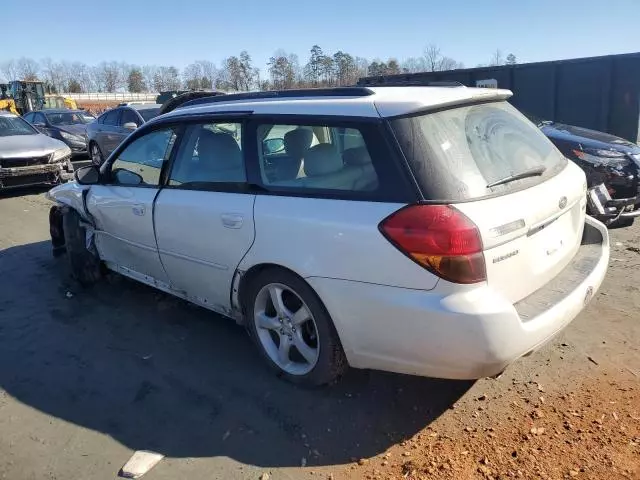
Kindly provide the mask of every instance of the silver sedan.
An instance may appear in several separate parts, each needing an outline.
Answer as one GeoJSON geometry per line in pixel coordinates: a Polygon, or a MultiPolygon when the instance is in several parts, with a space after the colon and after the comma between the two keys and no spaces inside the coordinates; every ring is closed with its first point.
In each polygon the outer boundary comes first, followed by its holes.
{"type": "Polygon", "coordinates": [[[71,163],[71,149],[62,142],[41,133],[20,117],[7,112],[0,112],[0,190],[7,188],[41,184],[56,184],[63,183],[73,178],[74,169],[71,163]]]}

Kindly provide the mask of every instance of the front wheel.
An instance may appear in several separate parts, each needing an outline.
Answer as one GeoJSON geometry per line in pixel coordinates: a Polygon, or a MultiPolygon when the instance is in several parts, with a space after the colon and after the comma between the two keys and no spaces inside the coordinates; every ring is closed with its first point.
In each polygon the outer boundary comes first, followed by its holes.
{"type": "Polygon", "coordinates": [[[96,143],[91,143],[90,148],[90,153],[92,162],[95,166],[100,167],[102,164],[104,160],[103,156],[100,149],[96,143]]]}
{"type": "Polygon", "coordinates": [[[63,214],[63,229],[65,245],[72,276],[81,284],[85,286],[91,285],[97,282],[102,276],[101,263],[99,258],[86,248],[86,229],[82,226],[80,215],[74,210],[70,209],[63,214]]]}
{"type": "Polygon", "coordinates": [[[264,358],[277,374],[294,383],[316,386],[332,382],[346,370],[347,364],[338,335],[331,319],[323,304],[313,290],[306,282],[290,272],[278,269],[270,269],[261,272],[249,282],[244,303],[248,330],[264,358]]]}

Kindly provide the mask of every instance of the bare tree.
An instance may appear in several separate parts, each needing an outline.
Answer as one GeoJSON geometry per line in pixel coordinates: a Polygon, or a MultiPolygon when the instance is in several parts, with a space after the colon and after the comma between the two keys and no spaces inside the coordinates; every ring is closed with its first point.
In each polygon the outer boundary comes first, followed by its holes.
{"type": "Polygon", "coordinates": [[[427,71],[427,65],[425,57],[408,57],[402,64],[402,70],[407,73],[415,73],[427,71]]]}
{"type": "Polygon", "coordinates": [[[124,83],[124,79],[122,73],[121,65],[113,61],[111,62],[101,62],[97,67],[96,76],[103,90],[107,92],[112,93],[123,87],[124,83]]]}
{"type": "Polygon", "coordinates": [[[73,62],[71,67],[74,73],[74,77],[81,86],[81,91],[86,92],[92,92],[95,88],[91,74],[91,68],[84,63],[80,62],[73,62]]]}
{"type": "Polygon", "coordinates": [[[64,74],[62,64],[54,61],[50,58],[46,58],[41,61],[44,82],[45,80],[53,92],[59,92],[63,90],[64,74]]]}
{"type": "Polygon", "coordinates": [[[155,65],[144,65],[142,68],[143,82],[146,87],[147,91],[154,89],[154,82],[156,74],[157,68],[155,65]]]}
{"type": "Polygon", "coordinates": [[[431,44],[425,48],[424,53],[424,57],[426,64],[427,71],[431,71],[431,72],[440,70],[440,64],[442,56],[441,54],[441,50],[436,44],[431,44]]]}
{"type": "Polygon", "coordinates": [[[190,90],[197,90],[202,88],[202,80],[204,76],[202,65],[196,62],[188,65],[183,72],[183,78],[185,87],[190,90]]]}
{"type": "Polygon", "coordinates": [[[38,80],[38,76],[40,69],[38,62],[30,58],[22,57],[17,61],[17,75],[19,80],[30,81],[34,81],[38,80]]]}
{"type": "Polygon", "coordinates": [[[16,80],[18,76],[18,72],[17,63],[15,60],[11,59],[0,64],[0,70],[4,76],[4,80],[8,82],[11,81],[16,80]]]}
{"type": "Polygon", "coordinates": [[[215,84],[218,77],[218,71],[214,63],[210,61],[206,60],[199,60],[194,63],[199,64],[201,69],[202,75],[201,84],[201,88],[208,89],[212,89],[215,84]]]}
{"type": "Polygon", "coordinates": [[[492,55],[491,59],[489,63],[490,66],[497,66],[504,65],[505,61],[502,53],[500,49],[497,49],[492,55]]]}

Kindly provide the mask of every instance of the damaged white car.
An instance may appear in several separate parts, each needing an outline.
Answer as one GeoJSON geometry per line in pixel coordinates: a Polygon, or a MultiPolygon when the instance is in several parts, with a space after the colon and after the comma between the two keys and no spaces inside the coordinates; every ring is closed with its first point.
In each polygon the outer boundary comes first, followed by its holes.
{"type": "Polygon", "coordinates": [[[0,191],[4,189],[36,185],[47,185],[65,183],[73,178],[74,167],[71,162],[71,149],[62,142],[41,133],[20,117],[8,112],[0,111],[0,191]]]}
{"type": "Polygon", "coordinates": [[[568,161],[535,126],[507,102],[510,91],[459,87],[344,88],[238,94],[196,99],[151,121],[130,135],[99,168],[92,166],[78,170],[76,183],[54,188],[48,196],[56,203],[49,218],[54,252],[68,254],[73,274],[82,284],[98,281],[105,267],[244,323],[268,365],[290,381],[314,385],[333,381],[348,366],[455,379],[471,379],[496,375],[517,359],[542,346],[579,314],[601,285],[607,269],[609,253],[607,228],[587,216],[585,173],[568,161]]]}

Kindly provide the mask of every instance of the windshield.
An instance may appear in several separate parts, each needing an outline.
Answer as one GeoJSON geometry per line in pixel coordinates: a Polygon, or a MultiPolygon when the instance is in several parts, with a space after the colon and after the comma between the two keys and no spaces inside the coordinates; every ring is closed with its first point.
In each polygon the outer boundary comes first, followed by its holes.
{"type": "Polygon", "coordinates": [[[81,112],[80,114],[83,118],[85,121],[85,123],[89,123],[95,120],[96,118],[91,114],[87,112],[81,112]]]}
{"type": "Polygon", "coordinates": [[[418,116],[402,118],[391,122],[393,129],[426,198],[432,200],[456,201],[480,198],[491,194],[507,193],[516,189],[532,186],[555,174],[566,165],[566,160],[543,133],[507,102],[496,102],[462,107],[418,116]],[[507,177],[517,177],[512,181],[501,183],[507,177]],[[543,173],[536,175],[524,175],[534,171],[543,173]]]}
{"type": "Polygon", "coordinates": [[[70,125],[83,124],[87,123],[83,115],[75,112],[66,112],[62,113],[50,113],[46,114],[47,119],[50,124],[55,126],[60,125],[70,125]]]}
{"type": "Polygon", "coordinates": [[[158,108],[151,108],[147,109],[143,109],[137,110],[140,115],[142,116],[145,121],[145,122],[159,115],[160,109],[158,108]]]}
{"type": "Polygon", "coordinates": [[[0,116],[0,137],[5,137],[17,135],[34,135],[39,133],[20,117],[8,116],[0,116]]]}

